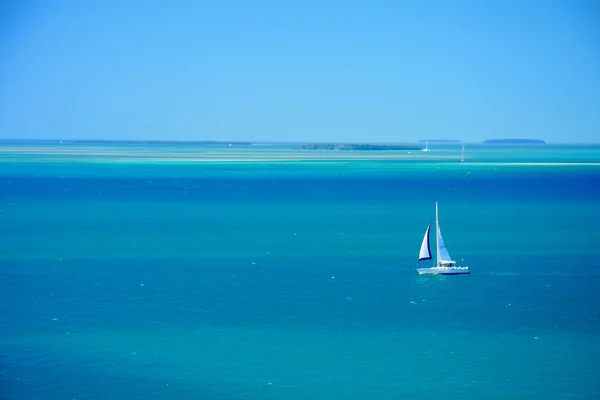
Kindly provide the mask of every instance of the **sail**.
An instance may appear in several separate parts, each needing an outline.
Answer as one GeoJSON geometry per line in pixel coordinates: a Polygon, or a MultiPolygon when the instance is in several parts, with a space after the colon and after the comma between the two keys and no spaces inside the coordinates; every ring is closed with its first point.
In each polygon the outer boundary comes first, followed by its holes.
{"type": "Polygon", "coordinates": [[[426,230],[422,243],[420,250],[419,257],[418,261],[427,260],[432,258],[430,248],[429,241],[430,225],[432,224],[429,224],[426,230]]]}
{"type": "Polygon", "coordinates": [[[437,239],[438,257],[439,261],[450,261],[452,260],[447,249],[442,237],[441,230],[440,231],[439,226],[438,224],[437,235],[437,239]]]}

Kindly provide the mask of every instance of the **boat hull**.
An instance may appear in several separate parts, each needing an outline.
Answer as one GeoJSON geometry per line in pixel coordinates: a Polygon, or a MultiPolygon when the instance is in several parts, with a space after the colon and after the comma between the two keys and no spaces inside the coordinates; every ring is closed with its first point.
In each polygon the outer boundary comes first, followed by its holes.
{"type": "Polygon", "coordinates": [[[424,275],[422,274],[443,275],[451,275],[470,274],[468,267],[434,267],[430,268],[418,268],[417,270],[419,274],[424,275]]]}

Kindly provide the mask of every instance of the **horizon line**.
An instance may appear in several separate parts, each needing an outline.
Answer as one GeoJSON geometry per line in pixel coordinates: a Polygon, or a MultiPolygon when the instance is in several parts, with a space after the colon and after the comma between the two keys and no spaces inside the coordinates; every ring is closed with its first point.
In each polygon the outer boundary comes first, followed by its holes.
{"type": "MultiPolygon", "coordinates": [[[[349,141],[329,140],[287,140],[283,141],[261,140],[254,141],[248,140],[228,140],[188,139],[81,139],[59,138],[0,138],[0,142],[89,142],[111,142],[115,143],[124,142],[137,142],[142,143],[146,142],[165,143],[203,143],[226,144],[262,144],[266,143],[289,144],[309,143],[322,144],[397,144],[418,143],[427,141],[432,142],[442,142],[439,144],[485,144],[484,142],[488,140],[541,140],[546,144],[600,144],[600,141],[592,142],[575,141],[569,142],[549,142],[543,139],[517,138],[496,138],[484,139],[480,141],[465,141],[458,139],[425,139],[398,141],[359,141],[353,140],[349,141]]],[[[527,143],[513,143],[516,144],[529,144],[527,143]]]]}

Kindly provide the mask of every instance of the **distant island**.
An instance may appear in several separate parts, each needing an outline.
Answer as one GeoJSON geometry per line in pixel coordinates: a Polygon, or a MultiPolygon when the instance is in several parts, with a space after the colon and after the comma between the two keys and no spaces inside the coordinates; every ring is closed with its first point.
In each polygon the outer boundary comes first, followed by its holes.
{"type": "Polygon", "coordinates": [[[419,140],[419,142],[424,143],[424,142],[435,143],[459,143],[462,141],[460,140],[453,140],[435,139],[427,139],[425,140],[419,140]]]}
{"type": "Polygon", "coordinates": [[[66,140],[62,142],[74,144],[109,144],[107,143],[116,144],[158,144],[171,145],[175,144],[196,145],[206,146],[210,145],[227,146],[249,146],[253,144],[250,142],[239,142],[233,141],[229,142],[225,141],[184,141],[162,140],[66,140]]]}
{"type": "Polygon", "coordinates": [[[306,144],[295,147],[295,149],[308,150],[421,150],[421,147],[410,145],[386,145],[364,144],[306,144]]]}
{"type": "Polygon", "coordinates": [[[487,144],[543,144],[547,143],[543,140],[535,139],[489,139],[491,140],[486,140],[482,143],[487,144]]]}

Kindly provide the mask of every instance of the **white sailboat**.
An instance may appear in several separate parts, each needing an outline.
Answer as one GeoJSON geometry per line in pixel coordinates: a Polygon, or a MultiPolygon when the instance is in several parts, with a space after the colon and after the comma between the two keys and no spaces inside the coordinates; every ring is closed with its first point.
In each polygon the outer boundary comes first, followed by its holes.
{"type": "MultiPolygon", "coordinates": [[[[457,266],[456,262],[452,260],[446,247],[443,240],[439,224],[438,213],[438,204],[436,201],[436,219],[435,223],[436,233],[436,251],[435,264],[430,268],[417,268],[418,274],[434,274],[447,275],[470,274],[469,270],[467,266],[463,267],[457,266]]],[[[418,261],[429,260],[433,260],[430,247],[430,235],[431,221],[426,230],[420,250],[418,261]]]]}
{"type": "Polygon", "coordinates": [[[430,150],[428,148],[428,142],[426,139],[426,145],[425,149],[422,150],[425,152],[429,152],[430,150]]]}
{"type": "Polygon", "coordinates": [[[462,150],[461,157],[460,161],[463,162],[465,161],[464,152],[464,143],[462,146],[462,150]]]}

